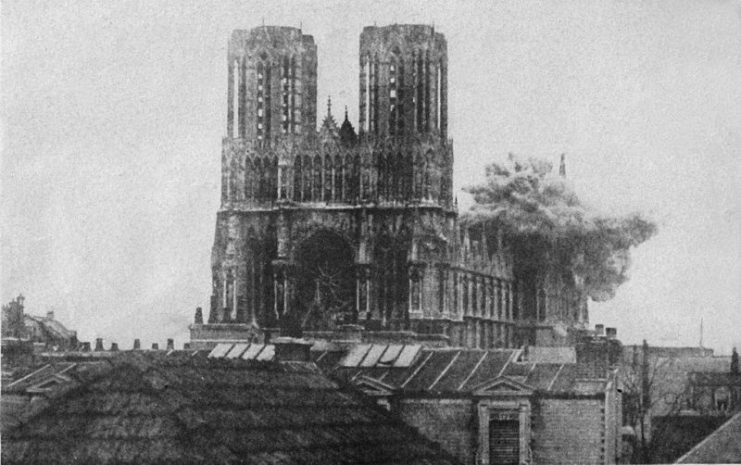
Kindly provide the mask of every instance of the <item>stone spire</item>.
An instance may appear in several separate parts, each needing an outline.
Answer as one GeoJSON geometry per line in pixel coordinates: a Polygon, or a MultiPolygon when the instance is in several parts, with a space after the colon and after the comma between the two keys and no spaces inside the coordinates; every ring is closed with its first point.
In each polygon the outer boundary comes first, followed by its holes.
{"type": "Polygon", "coordinates": [[[345,116],[339,132],[340,136],[341,143],[346,146],[354,145],[357,141],[357,135],[353,126],[349,121],[348,117],[347,106],[345,106],[345,116]]]}
{"type": "Polygon", "coordinates": [[[332,103],[331,102],[331,96],[328,96],[327,105],[327,113],[320,128],[320,138],[325,139],[329,138],[334,139],[339,138],[339,131],[338,126],[331,112],[332,103]]]}
{"type": "Polygon", "coordinates": [[[560,176],[565,178],[566,176],[566,168],[565,157],[565,153],[562,153],[560,159],[559,174],[560,176]]]}

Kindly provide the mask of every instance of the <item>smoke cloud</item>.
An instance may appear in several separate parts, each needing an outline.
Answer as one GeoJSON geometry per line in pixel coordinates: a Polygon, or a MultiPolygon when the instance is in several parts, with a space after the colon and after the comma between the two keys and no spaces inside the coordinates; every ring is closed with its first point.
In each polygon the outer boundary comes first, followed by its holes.
{"type": "Polygon", "coordinates": [[[485,182],[465,188],[473,197],[475,203],[461,218],[469,226],[483,225],[486,230],[501,230],[511,248],[519,265],[535,269],[554,263],[576,283],[580,283],[594,301],[604,301],[613,298],[617,288],[627,280],[630,263],[630,249],[648,240],[658,232],[656,222],[640,212],[619,216],[609,216],[586,206],[581,202],[566,178],[553,173],[553,164],[537,158],[526,159],[511,155],[505,164],[494,163],[487,166],[485,182]]]}

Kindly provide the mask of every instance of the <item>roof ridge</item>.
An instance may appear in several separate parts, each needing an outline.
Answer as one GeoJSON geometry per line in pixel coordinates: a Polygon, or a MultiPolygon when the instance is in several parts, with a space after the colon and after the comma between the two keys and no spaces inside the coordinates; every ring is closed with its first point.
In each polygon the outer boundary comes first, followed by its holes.
{"type": "Polygon", "coordinates": [[[674,462],[675,463],[682,463],[682,461],[688,458],[691,454],[695,452],[708,441],[722,430],[726,428],[733,422],[738,418],[741,419],[741,412],[738,412],[730,418],[724,423],[719,427],[709,434],[700,442],[696,445],[689,451],[674,462]]]}

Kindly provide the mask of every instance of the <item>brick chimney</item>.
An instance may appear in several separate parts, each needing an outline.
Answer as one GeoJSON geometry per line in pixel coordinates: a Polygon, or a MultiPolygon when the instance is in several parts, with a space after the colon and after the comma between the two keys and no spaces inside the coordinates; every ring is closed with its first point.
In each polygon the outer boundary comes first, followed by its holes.
{"type": "Polygon", "coordinates": [[[174,339],[170,338],[168,338],[167,341],[166,350],[174,350],[174,339]]]}
{"type": "Polygon", "coordinates": [[[281,362],[311,362],[310,351],[313,343],[303,339],[287,337],[277,337],[272,342],[275,347],[275,360],[281,362]]]}
{"type": "Polygon", "coordinates": [[[119,348],[117,343],[112,341],[110,349],[111,352],[115,352],[119,351],[119,348]]]}
{"type": "Polygon", "coordinates": [[[136,338],[135,340],[134,338],[133,349],[134,350],[140,350],[141,348],[141,343],[140,339],[136,338]]]}
{"type": "Polygon", "coordinates": [[[94,351],[99,352],[105,351],[104,350],[103,343],[103,339],[101,338],[96,338],[95,348],[94,351]]]}
{"type": "Polygon", "coordinates": [[[197,307],[196,309],[194,321],[195,324],[203,324],[203,316],[202,309],[201,307],[197,307]]]}
{"type": "Polygon", "coordinates": [[[91,348],[90,342],[82,342],[81,347],[81,351],[84,352],[90,352],[91,348]]]}
{"type": "Polygon", "coordinates": [[[604,325],[602,324],[596,324],[595,327],[595,336],[600,336],[598,337],[604,336],[604,325]]]}
{"type": "Polygon", "coordinates": [[[607,339],[616,339],[617,337],[617,329],[613,327],[607,327],[606,330],[606,335],[607,339]]]}
{"type": "Polygon", "coordinates": [[[159,347],[158,343],[152,343],[152,350],[159,350],[159,347]]]}

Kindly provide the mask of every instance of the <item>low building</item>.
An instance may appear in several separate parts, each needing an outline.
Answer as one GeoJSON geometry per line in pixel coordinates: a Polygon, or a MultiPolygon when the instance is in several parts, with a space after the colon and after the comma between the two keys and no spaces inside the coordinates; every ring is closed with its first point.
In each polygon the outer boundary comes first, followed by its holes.
{"type": "Polygon", "coordinates": [[[605,369],[599,377],[593,365],[578,362],[574,348],[555,348],[549,353],[538,350],[527,354],[521,349],[478,350],[474,349],[434,349],[405,345],[361,344],[355,346],[335,364],[337,354],[328,351],[315,356],[319,364],[337,378],[358,388],[466,464],[523,463],[553,464],[592,463],[608,464],[617,462],[620,453],[621,401],[617,386],[616,369],[605,369]]]}
{"type": "Polygon", "coordinates": [[[128,464],[221,464],[366,463],[453,464],[455,459],[383,409],[368,403],[358,394],[344,389],[326,376],[313,364],[301,359],[302,346],[292,349],[287,345],[268,350],[270,357],[254,360],[208,358],[208,352],[184,351],[139,351],[91,354],[81,354],[78,358],[50,357],[49,366],[3,389],[3,422],[6,396],[30,397],[36,406],[16,409],[15,422],[3,431],[2,464],[100,464],[105,463],[128,464]],[[277,355],[284,363],[270,359],[277,355]]]}
{"type": "Polygon", "coordinates": [[[78,344],[76,331],[67,329],[63,324],[56,319],[53,311],[47,312],[46,316],[35,316],[25,313],[23,294],[2,307],[2,338],[16,338],[30,341],[41,350],[74,350],[78,344]]]}

